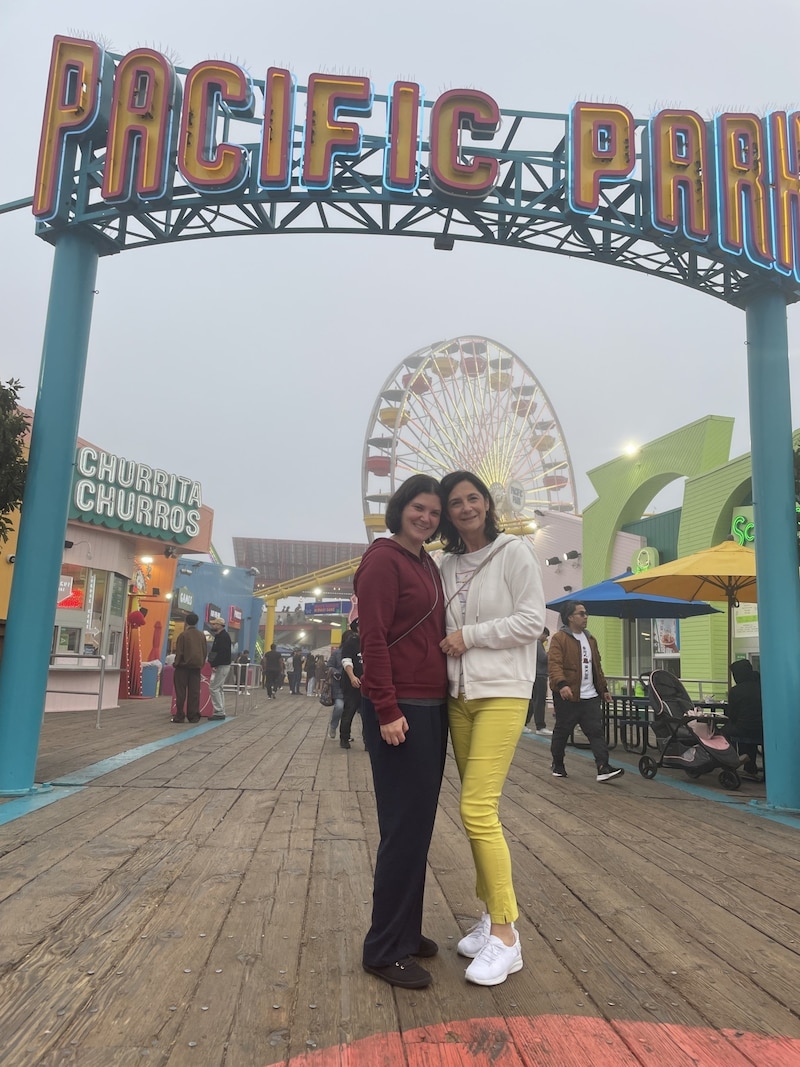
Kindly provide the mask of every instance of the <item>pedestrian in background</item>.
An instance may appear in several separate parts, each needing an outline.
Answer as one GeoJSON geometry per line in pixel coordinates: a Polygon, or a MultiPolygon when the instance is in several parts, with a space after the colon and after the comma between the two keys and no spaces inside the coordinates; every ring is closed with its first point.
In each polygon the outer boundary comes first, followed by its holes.
{"type": "Polygon", "coordinates": [[[300,649],[295,649],[292,656],[292,670],[290,678],[290,690],[292,694],[299,696],[302,679],[303,659],[303,655],[300,649]]]}
{"type": "Polygon", "coordinates": [[[334,702],[329,723],[329,737],[334,740],[343,712],[344,704],[341,680],[343,671],[341,651],[341,647],[333,648],[327,665],[329,674],[331,693],[334,702]]]}
{"type": "Polygon", "coordinates": [[[201,669],[206,662],[207,652],[206,635],[196,628],[200,618],[194,612],[186,615],[184,631],[177,638],[175,655],[173,680],[175,695],[175,713],[171,721],[175,723],[190,722],[195,723],[200,721],[200,707],[201,669]]]}
{"type": "Polygon", "coordinates": [[[547,640],[550,635],[549,629],[545,627],[536,647],[536,677],[523,732],[530,735],[552,736],[552,731],[546,726],[546,696],[548,689],[548,665],[547,640]],[[530,729],[531,718],[533,718],[535,731],[530,729]]]}
{"type": "Polygon", "coordinates": [[[316,657],[310,650],[305,657],[304,667],[306,675],[306,695],[310,697],[314,695],[314,689],[316,681],[316,657]]]}
{"type": "Polygon", "coordinates": [[[342,666],[341,682],[343,698],[343,710],[339,727],[340,747],[350,749],[352,725],[355,714],[361,710],[361,679],[363,672],[363,667],[359,631],[359,620],[357,618],[351,621],[349,628],[343,636],[341,648],[342,666]]]}
{"type": "Polygon", "coordinates": [[[214,636],[212,646],[208,654],[208,661],[213,669],[209,687],[211,700],[214,713],[212,719],[225,719],[225,703],[224,686],[230,672],[232,661],[232,646],[230,636],[226,630],[224,620],[218,617],[211,620],[209,626],[214,636]]]}
{"type": "Polygon", "coordinates": [[[265,653],[264,660],[265,684],[267,691],[268,699],[274,699],[277,692],[281,684],[283,673],[283,660],[280,652],[276,650],[276,645],[272,643],[269,651],[265,653]]]}
{"type": "Polygon", "coordinates": [[[551,638],[548,654],[549,683],[553,694],[555,722],[551,743],[552,773],[554,777],[567,778],[564,762],[566,743],[578,725],[587,738],[597,766],[597,781],[605,783],[622,776],[625,769],[612,767],[609,763],[609,751],[604,732],[602,716],[602,700],[610,701],[607,682],[602,669],[600,654],[596,639],[588,632],[588,614],[583,604],[569,600],[561,609],[562,627],[551,638]]]}

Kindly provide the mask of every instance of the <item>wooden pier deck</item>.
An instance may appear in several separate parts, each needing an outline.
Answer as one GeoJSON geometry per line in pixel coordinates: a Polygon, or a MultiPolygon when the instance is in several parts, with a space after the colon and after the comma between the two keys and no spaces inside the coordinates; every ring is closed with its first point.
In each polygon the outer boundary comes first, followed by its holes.
{"type": "Polygon", "coordinates": [[[800,1064],[800,820],[769,815],[754,803],[764,788],[746,783],[738,794],[726,794],[711,776],[697,784],[667,770],[647,782],[634,769],[612,785],[598,786],[587,755],[568,750],[568,780],[551,778],[547,743],[524,737],[515,756],[502,810],[514,862],[525,968],[498,988],[469,986],[454,947],[460,933],[478,914],[471,857],[458,817],[458,779],[449,758],[430,859],[424,933],[440,942],[440,954],[429,962],[435,984],[422,992],[395,990],[362,971],[359,952],[370,914],[371,875],[377,832],[368,757],[357,741],[349,752],[327,737],[327,711],[315,700],[282,694],[274,702],[259,697],[233,720],[193,727],[171,725],[165,700],[133,702],[105,715],[99,731],[88,713],[46,717],[37,778],[55,783],[52,794],[0,804],[0,1043],[3,1067],[267,1067],[606,1067],[792,1067],[800,1064]]]}

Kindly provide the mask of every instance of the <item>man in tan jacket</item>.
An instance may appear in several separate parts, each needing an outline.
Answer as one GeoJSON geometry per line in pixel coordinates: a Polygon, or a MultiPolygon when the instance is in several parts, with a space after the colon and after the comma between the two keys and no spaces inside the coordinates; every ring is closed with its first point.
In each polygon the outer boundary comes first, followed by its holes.
{"type": "Polygon", "coordinates": [[[566,743],[576,727],[580,726],[588,740],[597,765],[597,782],[606,782],[624,775],[624,769],[610,767],[609,752],[603,730],[601,698],[608,702],[610,698],[596,640],[587,630],[588,614],[583,604],[570,600],[563,607],[561,613],[563,626],[551,639],[548,651],[548,671],[550,687],[553,693],[555,724],[551,741],[552,773],[554,777],[567,778],[564,761],[566,743]]]}

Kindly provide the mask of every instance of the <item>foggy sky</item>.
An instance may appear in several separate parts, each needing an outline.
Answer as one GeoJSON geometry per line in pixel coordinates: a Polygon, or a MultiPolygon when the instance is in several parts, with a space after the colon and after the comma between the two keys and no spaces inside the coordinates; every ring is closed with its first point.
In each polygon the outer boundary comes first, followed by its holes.
{"type": "MultiPolygon", "coordinates": [[[[436,252],[429,241],[371,236],[284,235],[203,241],[127,252],[100,260],[80,434],[106,450],[201,480],[205,503],[215,510],[214,542],[226,560],[232,560],[231,536],[362,541],[361,458],[371,407],[384,380],[406,355],[443,338],[475,333],[494,338],[515,352],[538,377],[562,423],[575,468],[581,510],[595,497],[585,471],[616,457],[628,440],[649,441],[706,414],[735,416],[733,456],[749,450],[744,313],[705,295],[630,272],[545,254],[459,243],[451,253],[436,252]]],[[[0,3],[0,39],[6,106],[0,114],[0,204],[31,195],[52,37],[58,33],[99,36],[117,53],[150,44],[184,67],[210,57],[233,59],[261,79],[270,64],[289,67],[303,86],[313,71],[367,74],[380,94],[399,76],[421,82],[429,99],[452,87],[482,88],[506,108],[566,113],[575,98],[620,102],[642,119],[663,106],[691,107],[707,118],[720,110],[797,109],[799,96],[795,71],[800,9],[794,1],[767,0],[759,5],[679,0],[669,5],[627,0],[603,8],[586,0],[547,5],[515,0],[499,7],[464,2],[334,8],[318,0],[299,5],[248,7],[245,15],[209,2],[181,5],[143,0],[132,9],[98,0],[70,5],[69,24],[55,0],[16,6],[0,3]]],[[[0,215],[2,259],[0,379],[21,378],[25,405],[34,405],[53,249],[35,237],[29,211],[0,215]]],[[[788,309],[793,373],[798,356],[798,311],[788,309]]]]}

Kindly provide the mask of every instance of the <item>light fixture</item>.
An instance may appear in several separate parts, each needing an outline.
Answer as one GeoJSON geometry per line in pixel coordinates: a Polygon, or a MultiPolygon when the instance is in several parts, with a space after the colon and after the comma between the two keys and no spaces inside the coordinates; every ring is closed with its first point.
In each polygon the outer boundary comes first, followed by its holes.
{"type": "Polygon", "coordinates": [[[171,546],[167,546],[164,550],[164,555],[167,559],[175,557],[175,549],[171,546]]]}
{"type": "Polygon", "coordinates": [[[453,237],[447,234],[443,234],[434,238],[434,250],[453,251],[455,241],[453,237]]]}
{"type": "Polygon", "coordinates": [[[545,562],[546,566],[555,566],[559,565],[562,561],[560,557],[555,556],[547,558],[545,562]]]}
{"type": "Polygon", "coordinates": [[[144,564],[152,564],[154,561],[152,556],[140,556],[140,562],[144,564]]]}
{"type": "Polygon", "coordinates": [[[221,572],[223,576],[227,575],[231,572],[229,568],[223,568],[222,572],[221,572]]]}
{"type": "Polygon", "coordinates": [[[322,589],[318,587],[317,587],[312,590],[313,595],[318,598],[322,596],[322,589]]]}
{"type": "Polygon", "coordinates": [[[169,592],[165,594],[165,599],[168,600],[172,600],[173,598],[173,592],[169,592]]]}
{"type": "Polygon", "coordinates": [[[179,574],[187,575],[191,576],[193,572],[191,568],[184,567],[180,567],[178,571],[179,574]]]}
{"type": "Polygon", "coordinates": [[[564,561],[576,560],[580,558],[581,554],[578,550],[569,550],[563,554],[564,561]]]}

